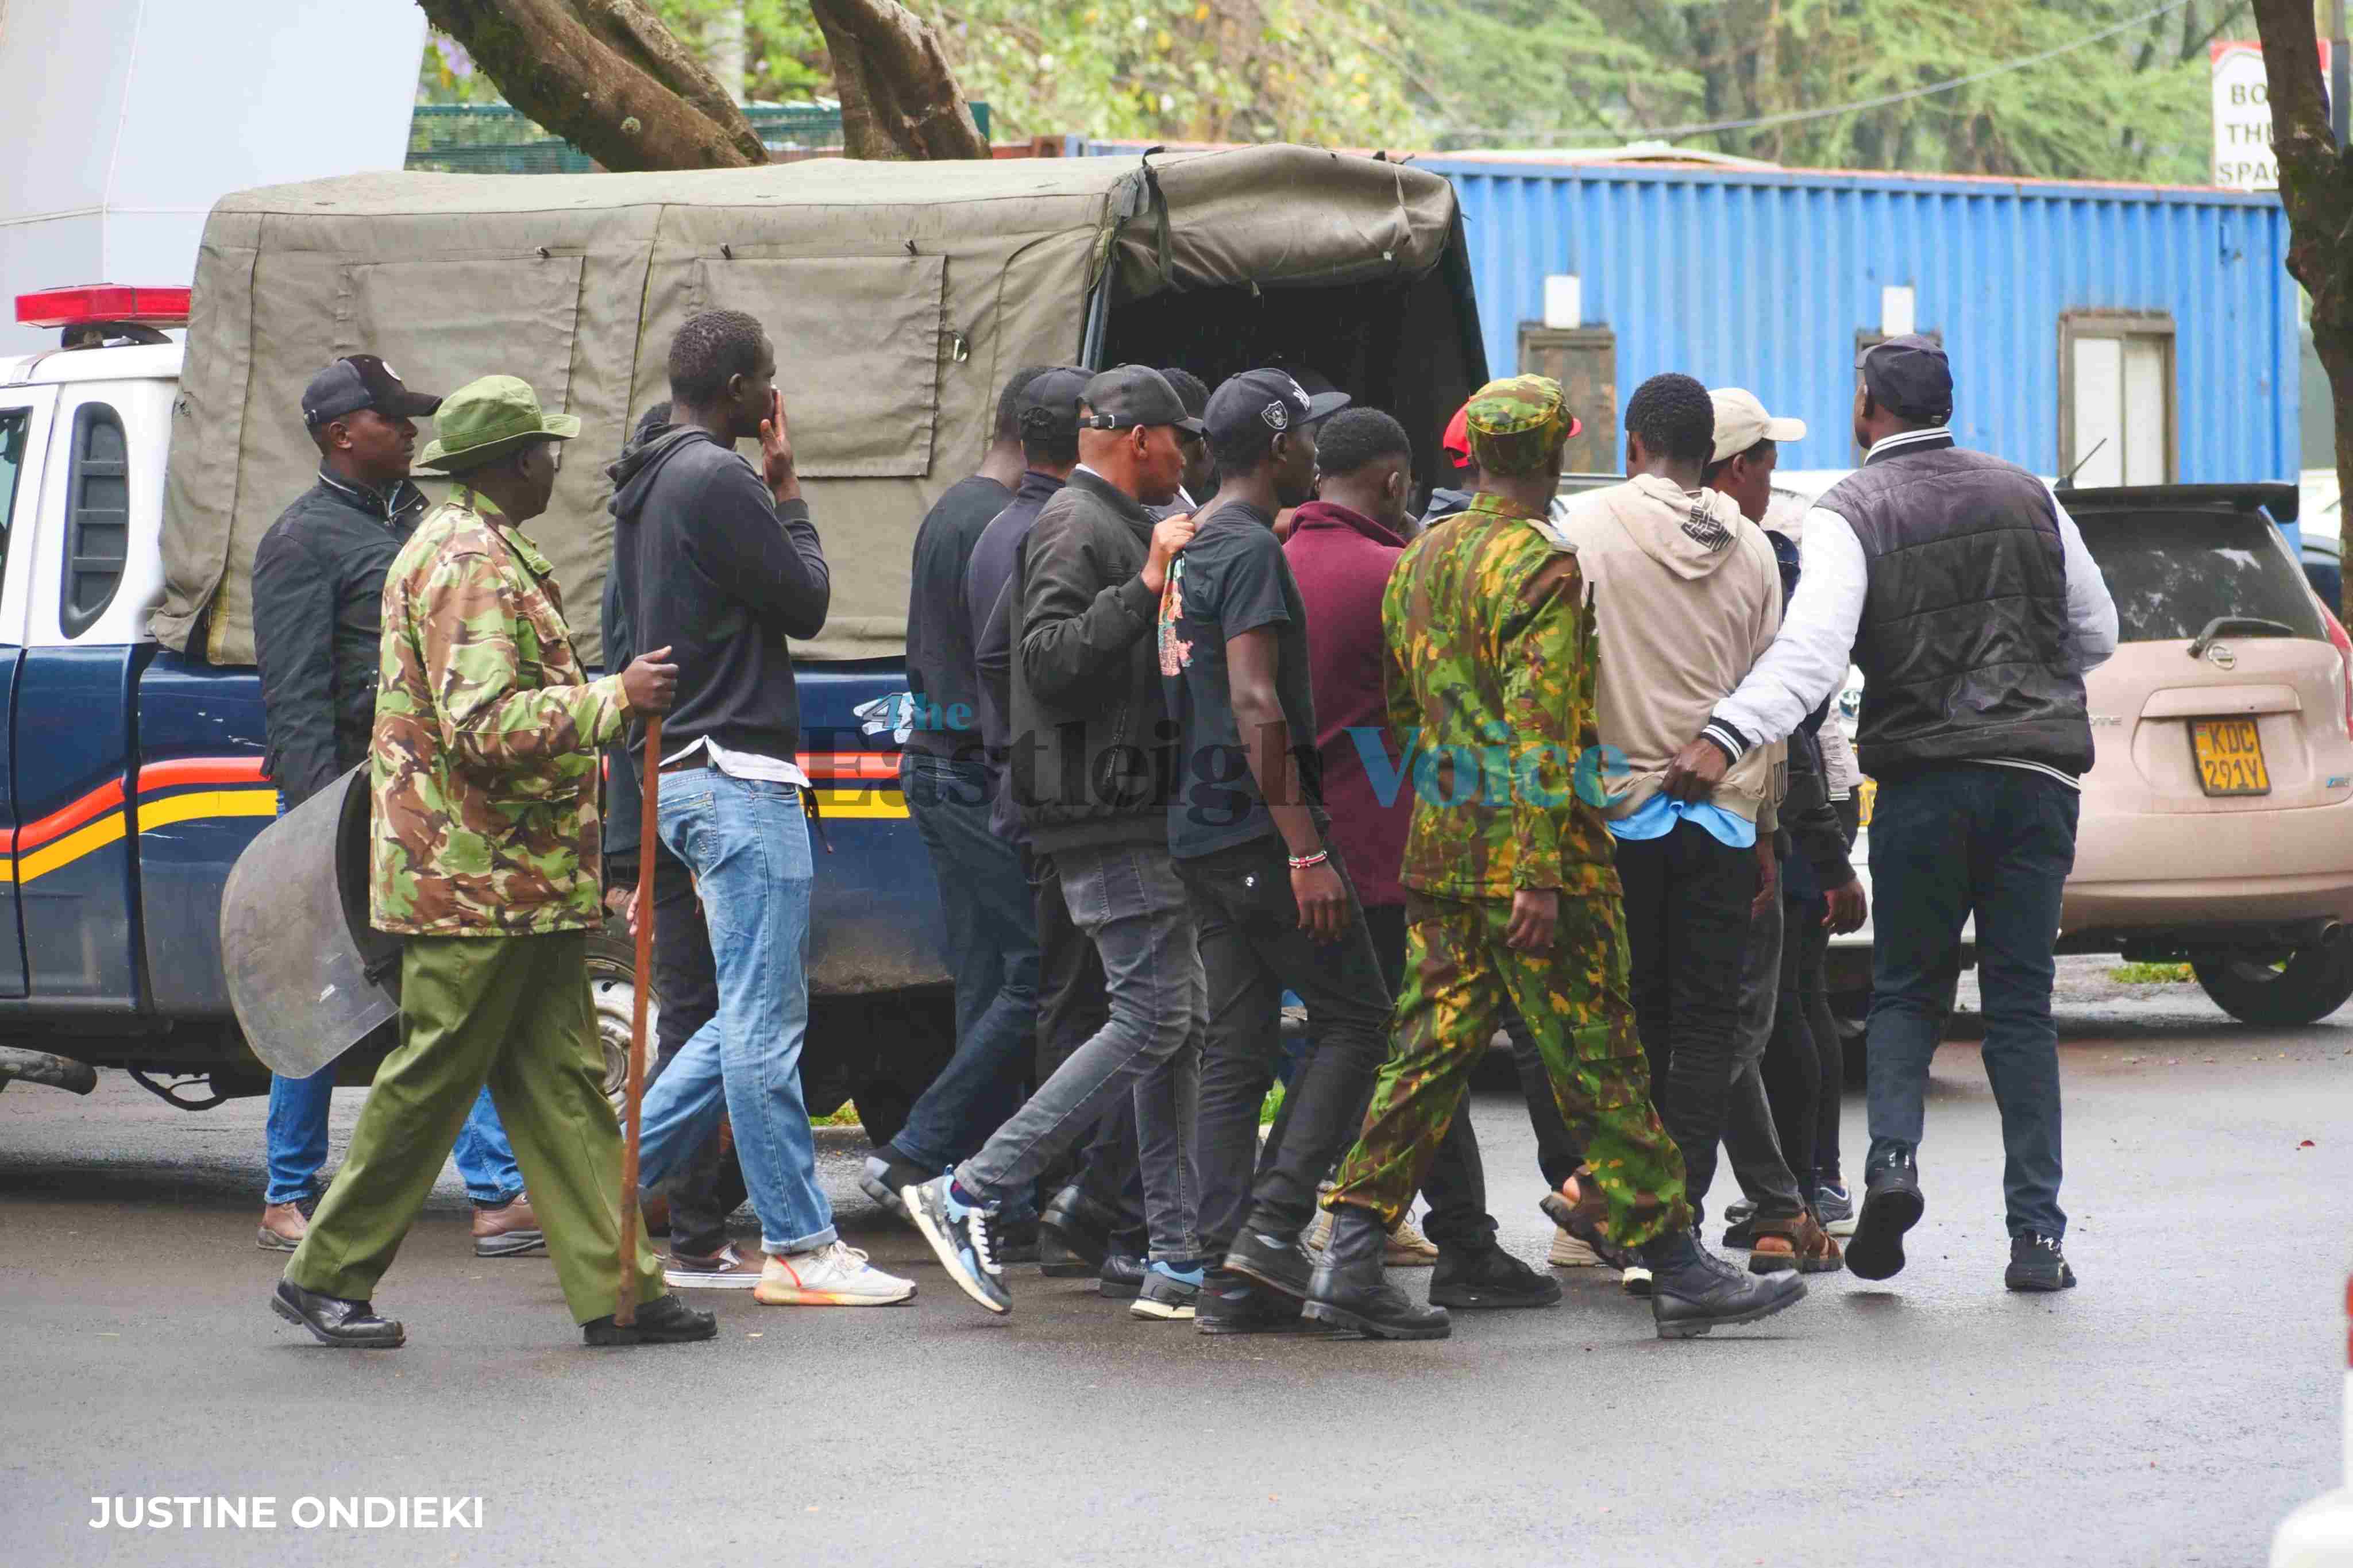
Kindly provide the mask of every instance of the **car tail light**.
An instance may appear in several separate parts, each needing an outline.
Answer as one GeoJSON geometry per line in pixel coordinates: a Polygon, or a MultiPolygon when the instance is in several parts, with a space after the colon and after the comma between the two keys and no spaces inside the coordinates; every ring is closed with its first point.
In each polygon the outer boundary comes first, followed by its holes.
{"type": "Polygon", "coordinates": [[[2324,602],[2320,606],[2329,639],[2343,661],[2346,678],[2346,708],[2344,716],[2348,738],[2353,738],[2353,639],[2332,610],[2324,602]]]}
{"type": "Polygon", "coordinates": [[[16,323],[31,328],[61,328],[97,322],[120,322],[158,327],[185,327],[190,312],[191,289],[185,287],[153,287],[100,284],[44,290],[16,296],[16,323]]]}

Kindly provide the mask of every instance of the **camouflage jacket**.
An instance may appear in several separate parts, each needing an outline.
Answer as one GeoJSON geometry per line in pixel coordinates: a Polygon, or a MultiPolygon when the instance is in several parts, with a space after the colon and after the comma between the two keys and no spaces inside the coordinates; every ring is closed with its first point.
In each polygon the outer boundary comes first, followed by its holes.
{"type": "Polygon", "coordinates": [[[463,488],[427,514],[389,568],[384,591],[381,676],[371,747],[374,815],[371,878],[371,922],[380,930],[407,935],[516,935],[595,927],[600,923],[596,747],[621,734],[626,706],[617,675],[589,682],[575,654],[550,565],[532,542],[485,500],[463,488]]]}
{"type": "Polygon", "coordinates": [[[1610,837],[1599,812],[1574,791],[1576,759],[1598,746],[1595,721],[1596,633],[1576,556],[1496,496],[1482,492],[1467,510],[1438,523],[1406,548],[1383,596],[1388,724],[1406,759],[1404,783],[1415,799],[1400,879],[1409,889],[1443,897],[1509,899],[1518,889],[1553,889],[1574,898],[1619,894],[1610,837]]]}

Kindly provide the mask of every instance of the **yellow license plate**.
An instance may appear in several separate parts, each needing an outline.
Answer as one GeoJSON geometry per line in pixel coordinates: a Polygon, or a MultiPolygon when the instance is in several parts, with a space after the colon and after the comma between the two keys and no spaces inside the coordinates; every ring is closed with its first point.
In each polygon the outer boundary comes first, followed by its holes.
{"type": "Polygon", "coordinates": [[[2192,720],[2189,727],[2194,756],[2204,793],[2210,796],[2264,795],[2272,790],[2256,721],[2251,719],[2192,720]]]}

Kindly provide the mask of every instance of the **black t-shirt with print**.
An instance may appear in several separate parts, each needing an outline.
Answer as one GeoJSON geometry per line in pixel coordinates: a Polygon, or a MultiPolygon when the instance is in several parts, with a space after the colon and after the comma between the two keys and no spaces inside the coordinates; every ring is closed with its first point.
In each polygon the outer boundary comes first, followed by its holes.
{"type": "Polygon", "coordinates": [[[1171,718],[1180,728],[1168,810],[1171,855],[1188,859],[1271,835],[1276,830],[1255,777],[1232,710],[1226,643],[1260,627],[1272,628],[1277,645],[1277,698],[1290,731],[1291,750],[1306,802],[1320,829],[1327,820],[1322,808],[1304,604],[1269,515],[1252,505],[1229,501],[1201,519],[1192,541],[1173,566],[1161,607],[1158,631],[1161,668],[1171,718]]]}

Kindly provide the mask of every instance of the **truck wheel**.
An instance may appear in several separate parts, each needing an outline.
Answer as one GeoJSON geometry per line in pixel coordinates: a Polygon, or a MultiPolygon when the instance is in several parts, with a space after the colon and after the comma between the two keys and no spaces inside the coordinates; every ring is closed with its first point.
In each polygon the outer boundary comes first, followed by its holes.
{"type": "MultiPolygon", "coordinates": [[[[605,1090],[617,1115],[623,1111],[635,999],[635,950],[625,925],[612,922],[590,935],[587,943],[587,964],[592,1002],[605,1067],[605,1090]]],[[[649,996],[645,1068],[649,1077],[654,1063],[659,1001],[657,995],[649,996]]]]}
{"type": "Polygon", "coordinates": [[[2260,955],[2238,954],[2191,960],[2195,976],[2211,1000],[2240,1022],[2261,1026],[2293,1027],[2314,1023],[2335,1013],[2353,996],[2353,941],[2338,937],[2295,949],[2282,961],[2269,961],[2260,955]]]}

